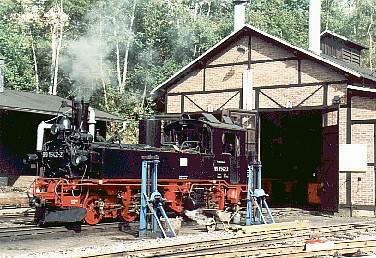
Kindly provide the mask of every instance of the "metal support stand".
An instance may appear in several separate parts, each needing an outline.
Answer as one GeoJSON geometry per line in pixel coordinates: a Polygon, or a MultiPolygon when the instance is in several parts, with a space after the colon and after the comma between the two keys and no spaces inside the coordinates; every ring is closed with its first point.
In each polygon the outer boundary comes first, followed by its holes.
{"type": "Polygon", "coordinates": [[[246,225],[263,224],[271,224],[275,222],[270,209],[266,201],[266,197],[268,196],[262,188],[262,184],[261,179],[262,178],[261,163],[256,161],[248,166],[248,180],[247,203],[246,225]],[[266,219],[263,213],[263,208],[265,208],[268,216],[269,220],[266,219]]]}
{"type": "Polygon", "coordinates": [[[159,160],[158,156],[148,156],[146,157],[142,157],[142,170],[141,193],[140,223],[139,228],[139,236],[142,237],[146,235],[148,230],[151,227],[151,231],[158,234],[159,230],[164,238],[168,236],[177,236],[170,221],[163,207],[163,200],[162,196],[158,191],[157,186],[158,172],[157,168],[159,160]],[[168,229],[167,233],[163,226],[160,219],[159,214],[163,217],[167,224],[168,229]],[[150,224],[151,219],[151,225],[150,224]]]}

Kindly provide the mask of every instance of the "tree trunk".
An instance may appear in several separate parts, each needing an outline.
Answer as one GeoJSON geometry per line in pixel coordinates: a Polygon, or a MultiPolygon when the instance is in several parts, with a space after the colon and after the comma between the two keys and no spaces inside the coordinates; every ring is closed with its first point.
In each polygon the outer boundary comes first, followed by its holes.
{"type": "Polygon", "coordinates": [[[113,33],[116,43],[115,42],[116,50],[116,71],[117,75],[118,89],[120,93],[120,91],[122,82],[121,73],[120,56],[119,42],[118,37],[116,21],[115,17],[113,17],[113,24],[114,28],[113,33]]]}
{"type": "Polygon", "coordinates": [[[57,44],[56,50],[56,54],[54,70],[53,87],[53,91],[52,95],[57,95],[58,77],[59,66],[59,62],[60,52],[62,44],[63,32],[64,25],[65,24],[61,23],[59,25],[59,38],[57,44]]]}
{"type": "MultiPolygon", "coordinates": [[[[126,44],[123,67],[122,82],[120,89],[120,93],[124,93],[125,88],[125,84],[127,76],[128,64],[129,52],[131,44],[131,35],[126,44]]],[[[135,16],[135,13],[137,0],[134,0],[133,2],[132,11],[128,33],[130,36],[132,33],[135,16]]]]}
{"type": "Polygon", "coordinates": [[[194,8],[194,12],[193,17],[194,15],[194,22],[197,18],[197,16],[199,12],[199,4],[197,3],[195,3],[194,8]]]}
{"type": "Polygon", "coordinates": [[[144,108],[146,100],[146,84],[147,86],[146,82],[144,85],[143,96],[142,94],[142,99],[140,107],[140,111],[144,112],[144,108]]]}
{"type": "Polygon", "coordinates": [[[33,37],[31,34],[31,45],[33,57],[34,71],[35,75],[36,91],[38,92],[40,91],[39,84],[38,67],[38,63],[36,55],[36,51],[34,43],[33,37]]]}
{"type": "Polygon", "coordinates": [[[212,1],[208,2],[208,7],[206,15],[208,18],[210,16],[211,6],[212,2],[210,2],[212,1]]]}
{"type": "MultiPolygon", "coordinates": [[[[103,90],[104,102],[106,111],[108,111],[109,110],[108,101],[107,91],[106,82],[104,74],[103,61],[102,51],[100,51],[100,66],[101,82],[103,90]]],[[[102,15],[100,15],[99,19],[99,39],[100,49],[102,49],[102,15]]]]}
{"type": "Polygon", "coordinates": [[[56,62],[56,25],[54,24],[51,29],[51,51],[52,51],[51,55],[51,59],[50,76],[50,81],[49,90],[49,94],[52,95],[53,91],[54,74],[56,62]]]}

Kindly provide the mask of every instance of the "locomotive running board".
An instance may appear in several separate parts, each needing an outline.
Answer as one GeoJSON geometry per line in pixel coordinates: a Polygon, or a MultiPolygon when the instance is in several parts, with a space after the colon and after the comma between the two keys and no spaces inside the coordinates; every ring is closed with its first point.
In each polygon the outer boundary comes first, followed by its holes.
{"type": "Polygon", "coordinates": [[[75,208],[64,209],[60,210],[46,210],[44,216],[43,223],[70,223],[82,221],[86,215],[86,209],[84,208],[75,207],[75,208]]]}

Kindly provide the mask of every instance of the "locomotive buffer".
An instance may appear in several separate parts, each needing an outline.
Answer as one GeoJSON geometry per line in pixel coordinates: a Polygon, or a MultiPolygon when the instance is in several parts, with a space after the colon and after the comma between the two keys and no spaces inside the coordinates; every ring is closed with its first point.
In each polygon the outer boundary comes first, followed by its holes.
{"type": "Polygon", "coordinates": [[[159,161],[159,156],[142,156],[142,170],[141,193],[141,204],[140,215],[139,236],[142,237],[146,235],[148,230],[151,226],[152,233],[157,233],[160,231],[163,237],[165,238],[168,236],[177,236],[170,221],[163,207],[163,197],[158,191],[157,187],[158,173],[157,169],[159,161]],[[164,228],[160,219],[159,214],[163,217],[166,223],[168,228],[168,233],[164,228]]]}

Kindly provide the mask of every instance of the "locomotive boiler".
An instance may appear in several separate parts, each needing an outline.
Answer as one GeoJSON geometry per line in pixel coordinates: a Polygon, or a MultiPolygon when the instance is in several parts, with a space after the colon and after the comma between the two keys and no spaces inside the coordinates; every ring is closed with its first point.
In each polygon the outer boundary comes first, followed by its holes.
{"type": "Polygon", "coordinates": [[[158,188],[163,196],[168,211],[178,214],[201,207],[224,210],[235,210],[246,202],[247,161],[245,153],[245,130],[231,121],[228,117],[219,118],[207,113],[188,115],[183,115],[180,119],[172,121],[163,121],[156,119],[140,120],[139,144],[122,144],[116,135],[106,142],[95,130],[95,112],[83,101],[73,101],[70,107],[73,112],[59,115],[50,123],[42,122],[38,130],[37,154],[28,155],[28,163],[37,163],[41,175],[32,184],[33,196],[31,203],[36,207],[36,223],[57,222],[75,222],[83,220],[88,224],[96,224],[106,218],[119,218],[125,221],[132,221],[136,219],[139,211],[141,167],[143,157],[152,155],[159,157],[158,178],[158,188]]]}

